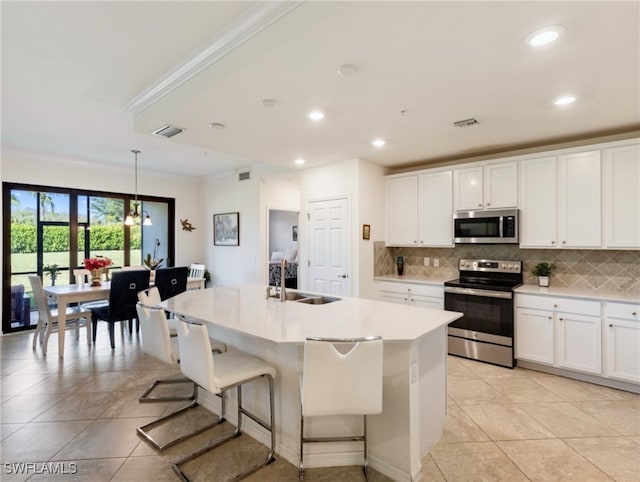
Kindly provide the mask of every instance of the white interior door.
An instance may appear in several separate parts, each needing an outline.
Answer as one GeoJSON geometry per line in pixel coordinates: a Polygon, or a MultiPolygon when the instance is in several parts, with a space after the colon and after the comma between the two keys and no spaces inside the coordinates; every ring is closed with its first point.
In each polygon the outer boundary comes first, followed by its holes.
{"type": "Polygon", "coordinates": [[[347,198],[336,199],[310,202],[309,207],[310,245],[309,268],[309,285],[311,290],[321,293],[350,296],[350,278],[348,217],[349,218],[347,198]]]}

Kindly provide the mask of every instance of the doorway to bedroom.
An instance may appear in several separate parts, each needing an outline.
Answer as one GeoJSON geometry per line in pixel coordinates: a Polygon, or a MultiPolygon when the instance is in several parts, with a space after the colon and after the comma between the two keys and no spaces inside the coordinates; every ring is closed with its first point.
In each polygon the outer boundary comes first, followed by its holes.
{"type": "Polygon", "coordinates": [[[295,289],[298,287],[298,220],[299,212],[282,210],[269,209],[268,230],[268,242],[269,250],[268,275],[269,285],[274,286],[279,285],[281,280],[281,270],[283,260],[286,260],[285,273],[285,287],[295,289]]]}

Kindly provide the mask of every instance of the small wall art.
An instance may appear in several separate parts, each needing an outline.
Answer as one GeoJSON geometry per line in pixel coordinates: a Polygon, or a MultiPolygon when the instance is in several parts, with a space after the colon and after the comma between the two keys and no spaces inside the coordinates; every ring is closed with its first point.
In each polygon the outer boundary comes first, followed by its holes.
{"type": "Polygon", "coordinates": [[[214,234],[214,246],[239,246],[239,212],[234,212],[230,213],[213,214],[214,234]]]}
{"type": "Polygon", "coordinates": [[[370,240],[370,225],[367,224],[363,224],[363,232],[362,237],[363,235],[363,240],[370,240]]]}

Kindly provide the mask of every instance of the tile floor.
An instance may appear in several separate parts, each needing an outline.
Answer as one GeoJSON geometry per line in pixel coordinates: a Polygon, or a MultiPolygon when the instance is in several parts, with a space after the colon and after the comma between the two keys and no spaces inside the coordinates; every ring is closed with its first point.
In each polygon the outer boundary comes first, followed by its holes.
{"type": "MultiPolygon", "coordinates": [[[[138,404],[137,398],[152,380],[179,373],[142,354],[136,334],[117,338],[115,351],[110,349],[106,330],[101,326],[97,344],[91,348],[68,333],[64,360],[57,357],[57,335],[52,335],[47,358],[31,348],[31,334],[0,336],[0,478],[4,481],[42,480],[133,481],[178,481],[170,467],[172,462],[232,429],[227,423],[168,450],[161,457],[137,437],[134,428],[175,409],[176,404],[138,404]],[[18,462],[38,462],[25,474],[14,473],[18,462]],[[47,473],[41,462],[61,462],[46,467],[59,473],[47,473]]],[[[449,357],[449,407],[444,434],[424,460],[420,481],[598,481],[603,480],[640,481],[640,396],[525,369],[510,370],[457,358],[449,357]]],[[[223,481],[239,467],[265,456],[266,448],[245,435],[209,455],[187,465],[185,470],[196,480],[223,481]]],[[[251,481],[297,481],[297,469],[279,457],[275,463],[244,480],[251,481]]],[[[363,481],[357,467],[308,469],[306,481],[363,481]]],[[[181,424],[184,429],[199,416],[213,416],[203,409],[181,424]]],[[[378,482],[389,480],[374,471],[369,479],[378,482]]]]}

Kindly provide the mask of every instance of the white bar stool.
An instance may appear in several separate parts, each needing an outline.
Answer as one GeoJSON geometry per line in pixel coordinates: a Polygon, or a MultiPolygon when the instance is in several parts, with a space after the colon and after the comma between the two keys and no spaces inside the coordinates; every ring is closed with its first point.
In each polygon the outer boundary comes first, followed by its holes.
{"type": "MultiPolygon", "coordinates": [[[[137,434],[153,447],[160,452],[171,446],[205,431],[223,422],[224,406],[224,397],[222,401],[222,410],[218,420],[194,431],[162,444],[150,435],[150,430],[187,411],[198,406],[197,397],[198,385],[188,378],[169,380],[156,380],[138,400],[142,402],[191,401],[188,405],[143,426],[137,428],[137,434]],[[187,396],[149,397],[150,392],[159,384],[175,384],[178,383],[189,383],[193,385],[193,392],[187,396]]],[[[138,302],[136,308],[141,327],[142,346],[144,352],[168,364],[179,364],[179,351],[177,338],[170,336],[167,320],[164,309],[157,306],[148,306],[138,302]]]]}
{"type": "Polygon", "coordinates": [[[201,387],[213,394],[220,394],[224,398],[224,393],[233,388],[237,388],[238,412],[238,423],[234,433],[176,462],[172,466],[175,473],[184,481],[190,480],[182,470],[181,466],[241,435],[242,415],[247,416],[271,433],[271,446],[267,457],[260,463],[235,476],[232,480],[240,480],[269,464],[275,460],[274,379],[276,375],[276,368],[259,359],[239,352],[231,353],[227,352],[213,357],[207,327],[179,314],[177,330],[181,360],[180,365],[183,374],[191,379],[201,387]],[[270,419],[269,424],[242,406],[242,385],[262,378],[266,378],[269,385],[270,419]]]}
{"type": "Polygon", "coordinates": [[[361,441],[364,443],[364,458],[363,471],[367,481],[367,415],[382,413],[383,347],[382,337],[372,337],[345,339],[327,338],[307,338],[305,342],[303,368],[300,380],[301,416],[300,429],[300,445],[299,478],[304,479],[303,451],[305,443],[361,441]],[[328,437],[304,437],[304,417],[327,415],[363,415],[363,435],[328,437]]]}

